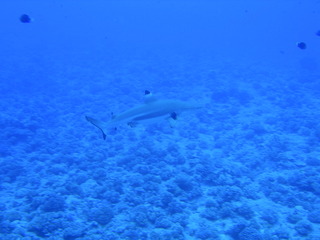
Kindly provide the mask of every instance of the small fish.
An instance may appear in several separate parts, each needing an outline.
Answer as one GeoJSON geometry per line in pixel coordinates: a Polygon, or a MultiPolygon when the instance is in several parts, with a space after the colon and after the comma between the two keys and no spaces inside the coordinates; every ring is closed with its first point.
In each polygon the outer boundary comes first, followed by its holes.
{"type": "Polygon", "coordinates": [[[29,17],[30,16],[26,14],[22,14],[20,17],[20,22],[25,23],[31,23],[32,21],[33,20],[29,17]]]}
{"type": "Polygon", "coordinates": [[[307,46],[305,42],[298,42],[297,45],[297,47],[303,50],[304,50],[308,47],[307,46]]]}
{"type": "Polygon", "coordinates": [[[320,31],[319,29],[316,33],[317,36],[320,36],[320,31]]]}
{"type": "Polygon", "coordinates": [[[126,123],[130,126],[135,126],[137,123],[149,120],[160,118],[167,118],[170,122],[171,126],[177,119],[178,114],[183,111],[197,109],[201,108],[201,105],[189,103],[177,100],[159,100],[152,95],[150,91],[146,90],[145,95],[144,104],[139,105],[128,110],[115,116],[108,122],[102,122],[93,118],[86,116],[86,120],[101,130],[104,139],[106,139],[106,130],[113,128],[122,123],[126,123]]]}

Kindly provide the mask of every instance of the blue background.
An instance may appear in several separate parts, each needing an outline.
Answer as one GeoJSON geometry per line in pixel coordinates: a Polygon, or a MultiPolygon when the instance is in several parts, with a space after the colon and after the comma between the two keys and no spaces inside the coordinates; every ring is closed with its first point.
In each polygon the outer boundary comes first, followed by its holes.
{"type": "Polygon", "coordinates": [[[320,37],[316,34],[320,29],[320,2],[315,0],[205,1],[165,1],[13,1],[3,0],[0,5],[0,239],[9,240],[77,240],[145,240],[195,239],[222,240],[316,240],[320,239],[320,157],[320,123],[320,37]],[[117,114],[143,102],[145,89],[152,91],[160,99],[174,99],[200,103],[204,108],[179,114],[176,126],[172,129],[165,119],[131,128],[125,124],[119,125],[116,132],[111,131],[103,142],[100,131],[84,119],[86,115],[108,122],[113,114],[117,114]],[[31,23],[21,23],[18,17],[27,13],[32,19],[31,23]],[[307,49],[297,48],[297,42],[306,42],[307,49]]]}

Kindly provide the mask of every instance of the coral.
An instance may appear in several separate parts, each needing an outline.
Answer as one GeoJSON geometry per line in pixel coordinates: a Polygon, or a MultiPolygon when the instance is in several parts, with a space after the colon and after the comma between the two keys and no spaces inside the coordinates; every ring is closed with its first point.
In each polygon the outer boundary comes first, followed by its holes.
{"type": "Polygon", "coordinates": [[[184,229],[179,225],[175,225],[171,227],[172,231],[171,229],[171,235],[173,239],[181,240],[185,239],[184,236],[184,229]]]}
{"type": "Polygon", "coordinates": [[[171,227],[172,223],[169,219],[165,217],[160,217],[162,218],[157,218],[154,224],[154,226],[158,228],[162,228],[167,229],[171,227]]]}
{"type": "MultiPolygon", "coordinates": [[[[317,207],[320,194],[320,162],[318,144],[320,137],[319,111],[315,111],[320,95],[319,75],[298,77],[295,70],[275,70],[275,74],[271,74],[268,68],[259,73],[260,66],[237,68],[239,62],[223,64],[224,60],[198,55],[190,58],[178,55],[162,57],[158,54],[140,53],[128,57],[124,51],[111,50],[93,57],[85,51],[87,59],[70,59],[66,56],[48,55],[50,61],[43,62],[38,52],[28,48],[24,52],[14,51],[13,58],[8,54],[0,54],[4,64],[0,71],[0,127],[0,194],[0,239],[7,240],[98,240],[102,239],[111,240],[181,240],[186,239],[271,240],[312,239],[320,222],[320,212],[317,207]],[[131,129],[123,123],[114,134],[108,133],[104,142],[98,134],[98,130],[87,123],[82,115],[89,114],[104,122],[109,122],[105,106],[116,113],[141,101],[137,99],[138,89],[148,85],[171,97],[183,100],[192,99],[204,106],[193,114],[177,112],[179,119],[175,128],[171,128],[166,122],[146,123],[131,129]],[[25,71],[14,73],[17,66],[25,71]],[[13,74],[7,73],[10,63],[13,74]],[[58,85],[52,90],[50,82],[58,85]],[[24,56],[32,52],[34,56],[24,56]],[[42,69],[50,69],[49,74],[42,69]]],[[[112,31],[118,31],[111,26],[110,38],[105,41],[113,43],[112,31]]],[[[125,15],[120,24],[130,24],[125,15]]],[[[105,15],[112,20],[112,11],[105,15]]],[[[70,54],[77,52],[72,48],[70,54]]],[[[205,14],[211,14],[203,8],[205,14]]]]}
{"type": "Polygon", "coordinates": [[[205,240],[218,240],[219,238],[219,236],[216,231],[212,227],[204,226],[205,227],[201,227],[195,230],[195,236],[200,239],[205,240]]]}
{"type": "Polygon", "coordinates": [[[63,211],[65,208],[65,201],[63,197],[59,195],[53,194],[50,195],[43,199],[44,201],[44,202],[41,207],[41,209],[45,212],[54,212],[63,211]]]}
{"type": "Polygon", "coordinates": [[[226,232],[226,234],[230,235],[232,238],[237,239],[238,239],[238,236],[241,231],[243,231],[243,230],[246,226],[245,222],[237,222],[237,223],[231,226],[226,232]]]}
{"type": "Polygon", "coordinates": [[[250,226],[245,228],[239,233],[237,240],[263,240],[263,235],[255,228],[250,226]]]}
{"type": "Polygon", "coordinates": [[[287,217],[287,221],[290,223],[295,224],[299,221],[302,220],[302,215],[297,212],[292,212],[294,213],[290,213],[287,217]]]}
{"type": "Polygon", "coordinates": [[[166,192],[160,195],[160,200],[162,204],[162,206],[166,208],[167,207],[168,207],[171,202],[172,202],[174,198],[173,194],[169,193],[170,192],[166,192]]]}
{"type": "Polygon", "coordinates": [[[247,198],[255,200],[259,199],[259,195],[258,194],[260,190],[258,186],[259,185],[253,184],[248,184],[250,185],[246,185],[242,188],[243,196],[247,198]]]}
{"type": "Polygon", "coordinates": [[[222,218],[231,218],[235,216],[235,210],[236,210],[234,205],[230,203],[226,202],[228,203],[223,204],[220,208],[220,210],[218,207],[219,211],[219,216],[222,218]]]}
{"type": "Polygon", "coordinates": [[[4,212],[5,219],[6,219],[11,222],[15,221],[16,220],[21,220],[23,216],[22,212],[16,211],[10,211],[5,213],[4,212]]]}
{"type": "Polygon", "coordinates": [[[171,221],[177,224],[174,226],[181,226],[185,228],[189,222],[188,217],[189,215],[186,213],[178,213],[176,214],[175,214],[169,219],[173,220],[171,221]]]}
{"type": "Polygon", "coordinates": [[[254,211],[250,208],[251,207],[245,204],[244,204],[239,207],[235,209],[236,213],[240,216],[248,220],[252,218],[254,215],[254,211]]]}
{"type": "Polygon", "coordinates": [[[172,201],[170,204],[169,202],[168,209],[167,208],[168,212],[172,214],[184,212],[183,211],[185,207],[185,204],[181,202],[175,201],[176,200],[172,201]]]}
{"type": "Polygon", "coordinates": [[[1,221],[0,224],[0,233],[5,234],[10,234],[14,229],[14,225],[12,224],[8,221],[1,221]]]}
{"type": "Polygon", "coordinates": [[[124,199],[130,206],[137,206],[141,204],[143,204],[143,200],[142,196],[139,195],[132,191],[129,191],[125,194],[124,199]]]}
{"type": "Polygon", "coordinates": [[[147,235],[145,232],[138,229],[130,229],[126,230],[121,236],[121,239],[132,240],[140,239],[143,240],[148,240],[147,235]]]}
{"type": "Polygon", "coordinates": [[[300,236],[305,236],[309,235],[312,231],[313,230],[312,225],[305,221],[301,221],[297,223],[294,227],[294,228],[300,236]]]}
{"type": "Polygon", "coordinates": [[[86,174],[82,172],[77,174],[73,177],[75,179],[75,183],[79,185],[85,182],[89,179],[89,176],[86,174]]]}
{"type": "Polygon", "coordinates": [[[69,182],[71,183],[67,183],[65,187],[65,188],[70,195],[77,195],[82,196],[83,194],[82,188],[77,184],[73,182],[69,182]]]}
{"type": "Polygon", "coordinates": [[[201,188],[199,187],[201,186],[195,185],[193,189],[189,192],[188,191],[187,198],[187,199],[191,201],[191,200],[195,200],[201,197],[202,197],[203,193],[201,188]]]}
{"type": "Polygon", "coordinates": [[[22,162],[19,162],[13,159],[9,159],[11,158],[0,161],[1,168],[0,170],[0,174],[3,178],[5,176],[4,180],[11,182],[15,181],[17,177],[23,175],[24,171],[25,173],[25,168],[22,162]]]}
{"type": "Polygon", "coordinates": [[[283,240],[289,240],[290,238],[290,236],[289,232],[288,232],[284,229],[282,228],[278,228],[280,229],[276,229],[273,233],[273,236],[277,237],[276,238],[276,240],[280,239],[283,240]]]}
{"type": "Polygon", "coordinates": [[[219,188],[219,192],[218,194],[221,199],[221,202],[225,202],[238,201],[242,195],[242,192],[240,188],[235,186],[225,186],[227,187],[219,188]]]}
{"type": "Polygon", "coordinates": [[[193,189],[193,185],[194,185],[191,178],[189,176],[185,175],[180,175],[176,177],[175,182],[178,186],[181,189],[185,191],[191,191],[193,189]]]}
{"type": "Polygon", "coordinates": [[[202,212],[201,212],[200,216],[212,221],[214,221],[218,219],[219,217],[219,213],[218,209],[213,207],[208,207],[210,208],[204,208],[206,209],[202,212]]]}
{"type": "Polygon", "coordinates": [[[212,199],[207,199],[205,203],[205,206],[208,208],[213,207],[217,207],[218,205],[218,204],[215,200],[211,198],[212,199]]]}
{"type": "Polygon", "coordinates": [[[28,227],[29,231],[33,232],[39,236],[40,237],[47,237],[49,236],[59,229],[62,229],[66,227],[66,222],[63,215],[59,213],[51,212],[43,214],[34,217],[31,222],[30,222],[28,227]]]}
{"type": "Polygon", "coordinates": [[[311,212],[308,214],[308,219],[310,222],[319,224],[320,222],[320,210],[315,210],[311,212]]]}
{"type": "Polygon", "coordinates": [[[294,186],[300,190],[302,191],[306,191],[318,194],[319,196],[320,192],[320,188],[318,183],[320,182],[320,177],[317,171],[308,168],[304,170],[306,171],[293,172],[288,181],[290,185],[294,186]]]}
{"type": "Polygon", "coordinates": [[[86,228],[84,224],[80,223],[70,223],[68,227],[63,230],[63,239],[66,240],[74,240],[84,236],[86,231],[86,228]]]}
{"type": "Polygon", "coordinates": [[[147,213],[146,215],[145,211],[140,211],[138,210],[132,214],[131,218],[134,223],[139,227],[147,227],[148,223],[149,223],[147,213]]]}
{"type": "Polygon", "coordinates": [[[120,202],[121,195],[117,192],[112,190],[110,191],[108,191],[103,194],[102,198],[111,203],[115,204],[120,202]]]}
{"type": "Polygon", "coordinates": [[[269,209],[264,211],[263,211],[261,215],[261,219],[265,220],[267,222],[272,225],[276,224],[278,221],[278,217],[277,213],[272,210],[273,209],[269,209]]]}
{"type": "Polygon", "coordinates": [[[158,218],[163,218],[165,215],[164,211],[162,209],[154,208],[149,208],[147,212],[147,216],[149,220],[153,225],[158,218]]]}
{"type": "Polygon", "coordinates": [[[89,220],[91,221],[95,221],[99,224],[101,225],[105,225],[109,223],[112,219],[114,216],[114,214],[111,208],[107,206],[101,205],[97,207],[95,207],[89,210],[87,215],[89,220]]]}

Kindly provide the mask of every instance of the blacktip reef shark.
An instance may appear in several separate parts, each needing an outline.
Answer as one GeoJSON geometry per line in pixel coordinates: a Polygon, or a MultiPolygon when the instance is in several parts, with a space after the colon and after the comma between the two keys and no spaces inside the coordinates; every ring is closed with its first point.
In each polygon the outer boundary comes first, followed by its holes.
{"type": "Polygon", "coordinates": [[[128,124],[130,126],[135,126],[137,123],[162,117],[167,117],[171,122],[177,120],[177,116],[182,112],[188,110],[197,109],[201,108],[201,106],[177,100],[159,100],[153,96],[151,92],[145,89],[145,96],[144,103],[119,114],[120,115],[113,116],[109,122],[103,122],[90,117],[86,116],[86,120],[88,121],[101,130],[104,139],[106,139],[106,133],[107,129],[112,128],[116,128],[119,124],[124,123],[128,124]]]}

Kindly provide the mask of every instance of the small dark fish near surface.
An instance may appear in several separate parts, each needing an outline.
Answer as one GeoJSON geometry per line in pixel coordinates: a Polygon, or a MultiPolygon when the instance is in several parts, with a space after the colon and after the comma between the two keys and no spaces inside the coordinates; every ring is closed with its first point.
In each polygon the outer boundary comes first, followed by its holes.
{"type": "Polygon", "coordinates": [[[29,23],[33,20],[28,16],[30,15],[24,14],[23,13],[20,17],[20,22],[25,23],[29,23]]]}
{"type": "Polygon", "coordinates": [[[320,36],[320,31],[319,29],[316,33],[317,36],[320,36]]]}
{"type": "Polygon", "coordinates": [[[302,42],[298,42],[297,45],[297,47],[303,50],[307,48],[307,47],[306,43],[302,42]]]}

